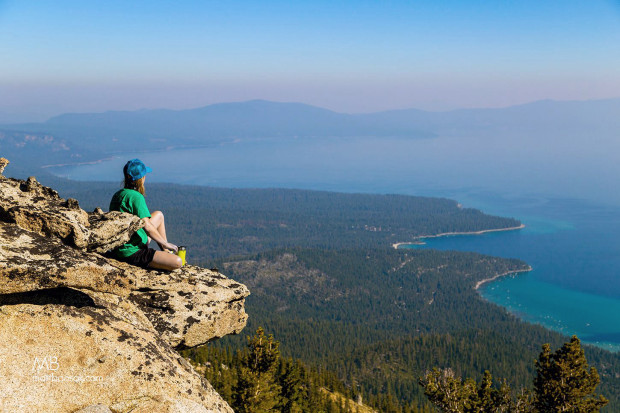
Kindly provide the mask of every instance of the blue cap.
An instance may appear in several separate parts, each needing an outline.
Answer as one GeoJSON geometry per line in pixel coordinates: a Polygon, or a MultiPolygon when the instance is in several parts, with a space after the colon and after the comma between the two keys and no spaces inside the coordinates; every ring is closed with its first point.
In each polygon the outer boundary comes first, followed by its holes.
{"type": "Polygon", "coordinates": [[[143,177],[148,173],[152,172],[151,168],[146,166],[140,159],[133,159],[128,161],[124,168],[124,172],[128,175],[135,181],[143,177]]]}

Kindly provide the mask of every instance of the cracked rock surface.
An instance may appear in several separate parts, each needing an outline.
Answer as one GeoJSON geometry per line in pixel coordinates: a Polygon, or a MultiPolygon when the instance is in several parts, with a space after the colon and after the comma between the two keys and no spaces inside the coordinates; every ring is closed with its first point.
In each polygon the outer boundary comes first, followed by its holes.
{"type": "Polygon", "coordinates": [[[0,411],[99,412],[232,412],[229,406],[197,372],[176,351],[180,349],[197,346],[226,335],[240,332],[247,322],[243,299],[250,293],[246,287],[216,272],[193,266],[170,272],[143,269],[105,257],[102,253],[126,241],[143,224],[137,217],[122,213],[86,212],[79,208],[77,201],[60,199],[56,191],[41,185],[33,178],[23,181],[0,176],[0,379],[3,383],[0,395],[0,411]]]}

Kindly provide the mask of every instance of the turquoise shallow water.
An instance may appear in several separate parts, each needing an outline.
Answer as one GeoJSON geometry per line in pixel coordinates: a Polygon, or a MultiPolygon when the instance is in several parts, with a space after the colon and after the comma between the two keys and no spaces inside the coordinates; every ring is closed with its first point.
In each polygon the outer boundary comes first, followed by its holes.
{"type": "MultiPolygon", "coordinates": [[[[564,185],[559,184],[564,172],[540,171],[542,160],[526,158],[516,160],[512,151],[503,158],[480,159],[476,147],[453,140],[406,141],[385,139],[375,140],[294,141],[272,145],[263,143],[228,144],[201,149],[129,154],[96,164],[51,168],[54,173],[74,179],[120,181],[122,164],[128,159],[138,156],[155,169],[149,177],[150,182],[166,182],[231,187],[282,187],[352,192],[385,193],[447,197],[492,214],[516,217],[528,226],[523,230],[471,236],[456,236],[428,239],[425,248],[471,251],[498,256],[523,259],[534,268],[532,272],[498,280],[483,286],[480,291],[485,298],[506,308],[527,321],[539,323],[568,335],[577,334],[583,340],[609,349],[620,350],[620,238],[620,208],[567,198],[575,195],[577,187],[564,178],[564,185]],[[444,155],[453,147],[460,149],[451,156],[444,155]]],[[[590,174],[587,182],[589,187],[598,188],[601,184],[598,171],[583,169],[590,174]]],[[[612,200],[615,193],[611,185],[604,188],[612,200]]]]}
{"type": "Polygon", "coordinates": [[[620,332],[610,326],[620,326],[620,304],[619,300],[562,288],[555,285],[538,280],[535,274],[521,274],[515,277],[509,277],[481,287],[481,293],[486,299],[506,307],[509,311],[530,322],[537,323],[570,336],[576,334],[584,341],[614,351],[620,351],[620,332]],[[607,314],[601,314],[601,309],[607,309],[607,314]]]}
{"type": "Polygon", "coordinates": [[[426,239],[424,246],[405,246],[411,248],[430,248],[446,250],[474,251],[491,255],[523,259],[534,268],[531,272],[504,277],[481,286],[480,293],[488,300],[505,307],[514,314],[527,321],[540,324],[568,335],[577,334],[583,341],[614,351],[620,351],[620,243],[616,236],[620,227],[616,208],[599,206],[573,200],[550,200],[491,198],[480,198],[479,206],[490,212],[518,217],[527,225],[523,230],[490,233],[479,235],[462,235],[426,239]]]}

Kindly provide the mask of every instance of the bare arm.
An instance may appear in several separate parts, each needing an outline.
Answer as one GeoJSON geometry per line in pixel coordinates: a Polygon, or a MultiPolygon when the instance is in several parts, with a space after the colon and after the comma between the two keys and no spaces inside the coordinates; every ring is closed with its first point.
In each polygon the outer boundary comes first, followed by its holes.
{"type": "Polygon", "coordinates": [[[149,218],[142,218],[145,224],[144,228],[148,236],[156,242],[162,250],[167,249],[176,252],[178,251],[178,247],[174,244],[170,243],[161,235],[157,229],[153,224],[149,218]]]}

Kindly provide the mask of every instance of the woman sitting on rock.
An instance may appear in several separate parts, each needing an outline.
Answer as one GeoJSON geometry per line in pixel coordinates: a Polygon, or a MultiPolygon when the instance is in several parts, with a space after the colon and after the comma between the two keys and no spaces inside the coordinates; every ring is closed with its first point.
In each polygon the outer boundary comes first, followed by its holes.
{"type": "Polygon", "coordinates": [[[160,210],[150,213],[144,197],[145,192],[144,185],[146,174],[153,170],[147,166],[139,159],[131,159],[124,167],[124,188],[115,193],[111,200],[109,210],[127,212],[137,216],[145,221],[145,226],[137,231],[128,242],[112,251],[113,256],[117,259],[141,267],[168,270],[175,270],[182,266],[182,258],[168,252],[177,252],[177,246],[167,241],[163,214],[160,210]],[[157,251],[147,246],[152,238],[157,243],[162,251],[157,251]]]}

